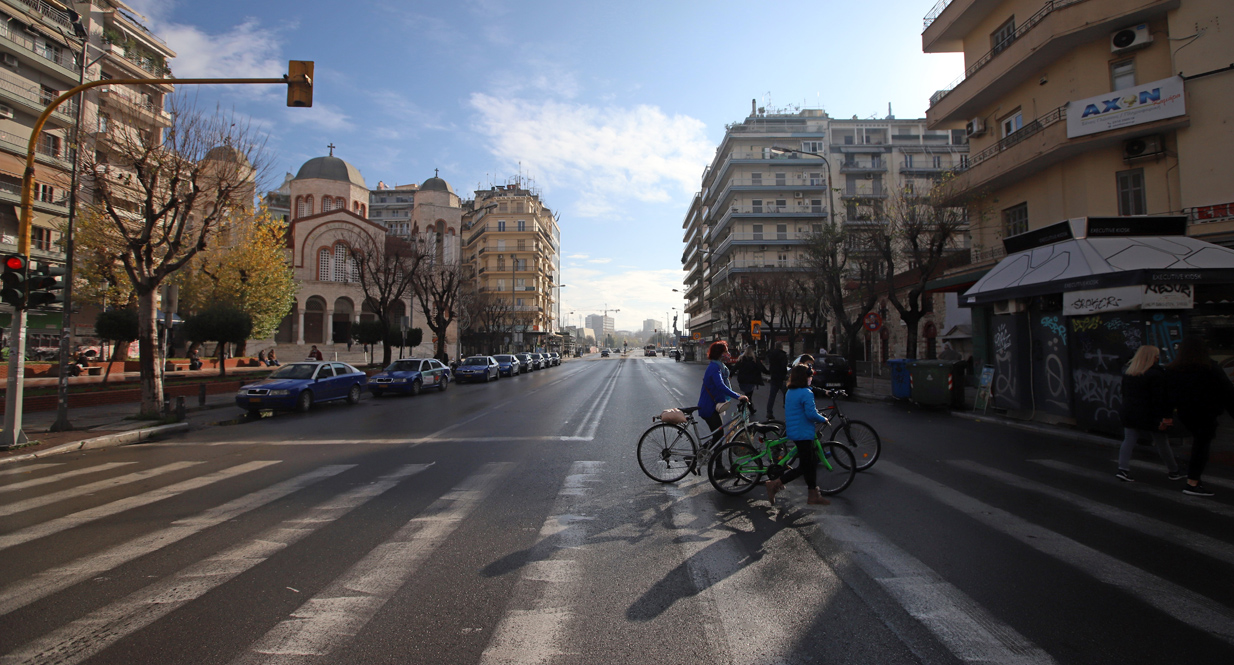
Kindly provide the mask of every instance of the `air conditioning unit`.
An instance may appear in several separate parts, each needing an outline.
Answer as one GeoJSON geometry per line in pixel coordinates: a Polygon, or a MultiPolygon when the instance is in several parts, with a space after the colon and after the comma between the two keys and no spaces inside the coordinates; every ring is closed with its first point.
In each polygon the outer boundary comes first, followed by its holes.
{"type": "Polygon", "coordinates": [[[1156,155],[1164,152],[1162,137],[1158,135],[1146,136],[1127,140],[1124,144],[1124,159],[1128,160],[1136,158],[1156,155]]]}
{"type": "Polygon", "coordinates": [[[14,55],[9,53],[4,53],[2,57],[3,65],[10,68],[15,69],[19,66],[19,62],[18,58],[14,55]]]}
{"type": "Polygon", "coordinates": [[[966,123],[965,131],[967,137],[971,137],[980,136],[984,134],[986,130],[985,122],[983,118],[974,118],[966,123]]]}
{"type": "Polygon", "coordinates": [[[794,198],[799,199],[805,198],[803,192],[794,192],[794,198]]]}
{"type": "Polygon", "coordinates": [[[1152,43],[1153,39],[1146,23],[1114,31],[1111,36],[1111,52],[1117,54],[1144,47],[1152,43]]]}
{"type": "Polygon", "coordinates": [[[13,118],[14,114],[13,109],[6,105],[0,105],[0,118],[7,119],[13,118]]]}

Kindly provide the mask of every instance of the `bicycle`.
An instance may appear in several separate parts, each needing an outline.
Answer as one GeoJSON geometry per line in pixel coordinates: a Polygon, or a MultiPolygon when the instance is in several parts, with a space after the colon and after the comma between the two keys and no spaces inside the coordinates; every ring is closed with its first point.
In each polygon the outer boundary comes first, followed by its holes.
{"type": "MultiPolygon", "coordinates": [[[[798,449],[794,442],[785,437],[765,442],[761,450],[748,442],[736,442],[724,445],[715,451],[708,463],[708,478],[713,487],[725,494],[738,495],[748,492],[761,482],[764,475],[769,479],[779,478],[798,455],[798,449]]],[[[817,482],[820,493],[827,495],[838,494],[850,486],[857,472],[856,458],[847,446],[839,442],[822,440],[816,436],[813,442],[818,457],[817,482]]]]}
{"type": "MultiPolygon", "coordinates": [[[[720,427],[700,437],[698,433],[697,406],[680,408],[687,420],[684,424],[677,424],[661,422],[653,425],[642,434],[637,445],[637,454],[640,467],[649,478],[662,483],[676,482],[692,472],[701,473],[699,464],[714,449],[740,440],[752,444],[755,436],[763,434],[757,425],[750,425],[748,404],[739,400],[737,413],[720,427]],[[711,443],[712,437],[720,430],[726,430],[726,434],[714,447],[711,443]]],[[[658,415],[652,417],[652,421],[661,420],[658,415]]]]}
{"type": "Polygon", "coordinates": [[[819,430],[826,426],[826,432],[817,432],[820,439],[827,441],[837,441],[849,447],[857,461],[857,471],[864,471],[872,467],[881,454],[881,439],[873,427],[864,421],[850,419],[840,410],[839,399],[847,396],[846,391],[825,389],[812,387],[812,391],[832,400],[832,405],[819,410],[828,420],[827,425],[820,425],[819,430]]]}

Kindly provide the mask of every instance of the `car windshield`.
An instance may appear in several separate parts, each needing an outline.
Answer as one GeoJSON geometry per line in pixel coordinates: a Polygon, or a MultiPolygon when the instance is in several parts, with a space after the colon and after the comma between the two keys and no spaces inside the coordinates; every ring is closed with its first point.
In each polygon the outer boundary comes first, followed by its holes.
{"type": "Polygon", "coordinates": [[[483,357],[473,357],[465,360],[463,364],[466,365],[478,365],[482,366],[488,364],[488,359],[483,357]]]}
{"type": "Polygon", "coordinates": [[[271,374],[268,378],[275,379],[310,379],[319,365],[313,364],[291,364],[282,367],[271,374]]]}
{"type": "Polygon", "coordinates": [[[514,359],[512,356],[506,355],[498,355],[493,357],[500,362],[509,362],[514,359]]]}
{"type": "Polygon", "coordinates": [[[530,357],[529,355],[525,354],[518,354],[517,356],[519,359],[524,361],[529,359],[530,357]]]}
{"type": "Polygon", "coordinates": [[[420,361],[416,360],[417,361],[399,361],[391,364],[385,371],[392,372],[420,371],[420,361]]]}

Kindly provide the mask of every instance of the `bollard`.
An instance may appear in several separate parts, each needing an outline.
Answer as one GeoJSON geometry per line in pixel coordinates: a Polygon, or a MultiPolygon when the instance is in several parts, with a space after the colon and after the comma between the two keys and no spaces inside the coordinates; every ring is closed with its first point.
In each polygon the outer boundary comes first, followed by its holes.
{"type": "Polygon", "coordinates": [[[171,416],[171,401],[169,396],[165,396],[163,402],[163,413],[164,417],[171,416]]]}
{"type": "Polygon", "coordinates": [[[178,422],[183,422],[186,418],[186,400],[184,396],[178,396],[176,399],[176,417],[178,422]]]}
{"type": "Polygon", "coordinates": [[[199,403],[199,407],[205,407],[207,399],[207,385],[203,383],[199,385],[199,393],[198,397],[199,403]]]}

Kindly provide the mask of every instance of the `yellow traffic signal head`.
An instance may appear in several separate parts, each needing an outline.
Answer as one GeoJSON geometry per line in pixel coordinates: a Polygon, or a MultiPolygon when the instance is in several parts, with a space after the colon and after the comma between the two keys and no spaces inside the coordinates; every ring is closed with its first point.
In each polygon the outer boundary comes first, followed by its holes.
{"type": "Polygon", "coordinates": [[[289,71],[286,78],[288,86],[287,101],[287,107],[312,107],[312,101],[314,65],[313,61],[293,61],[289,61],[289,71]]]}

